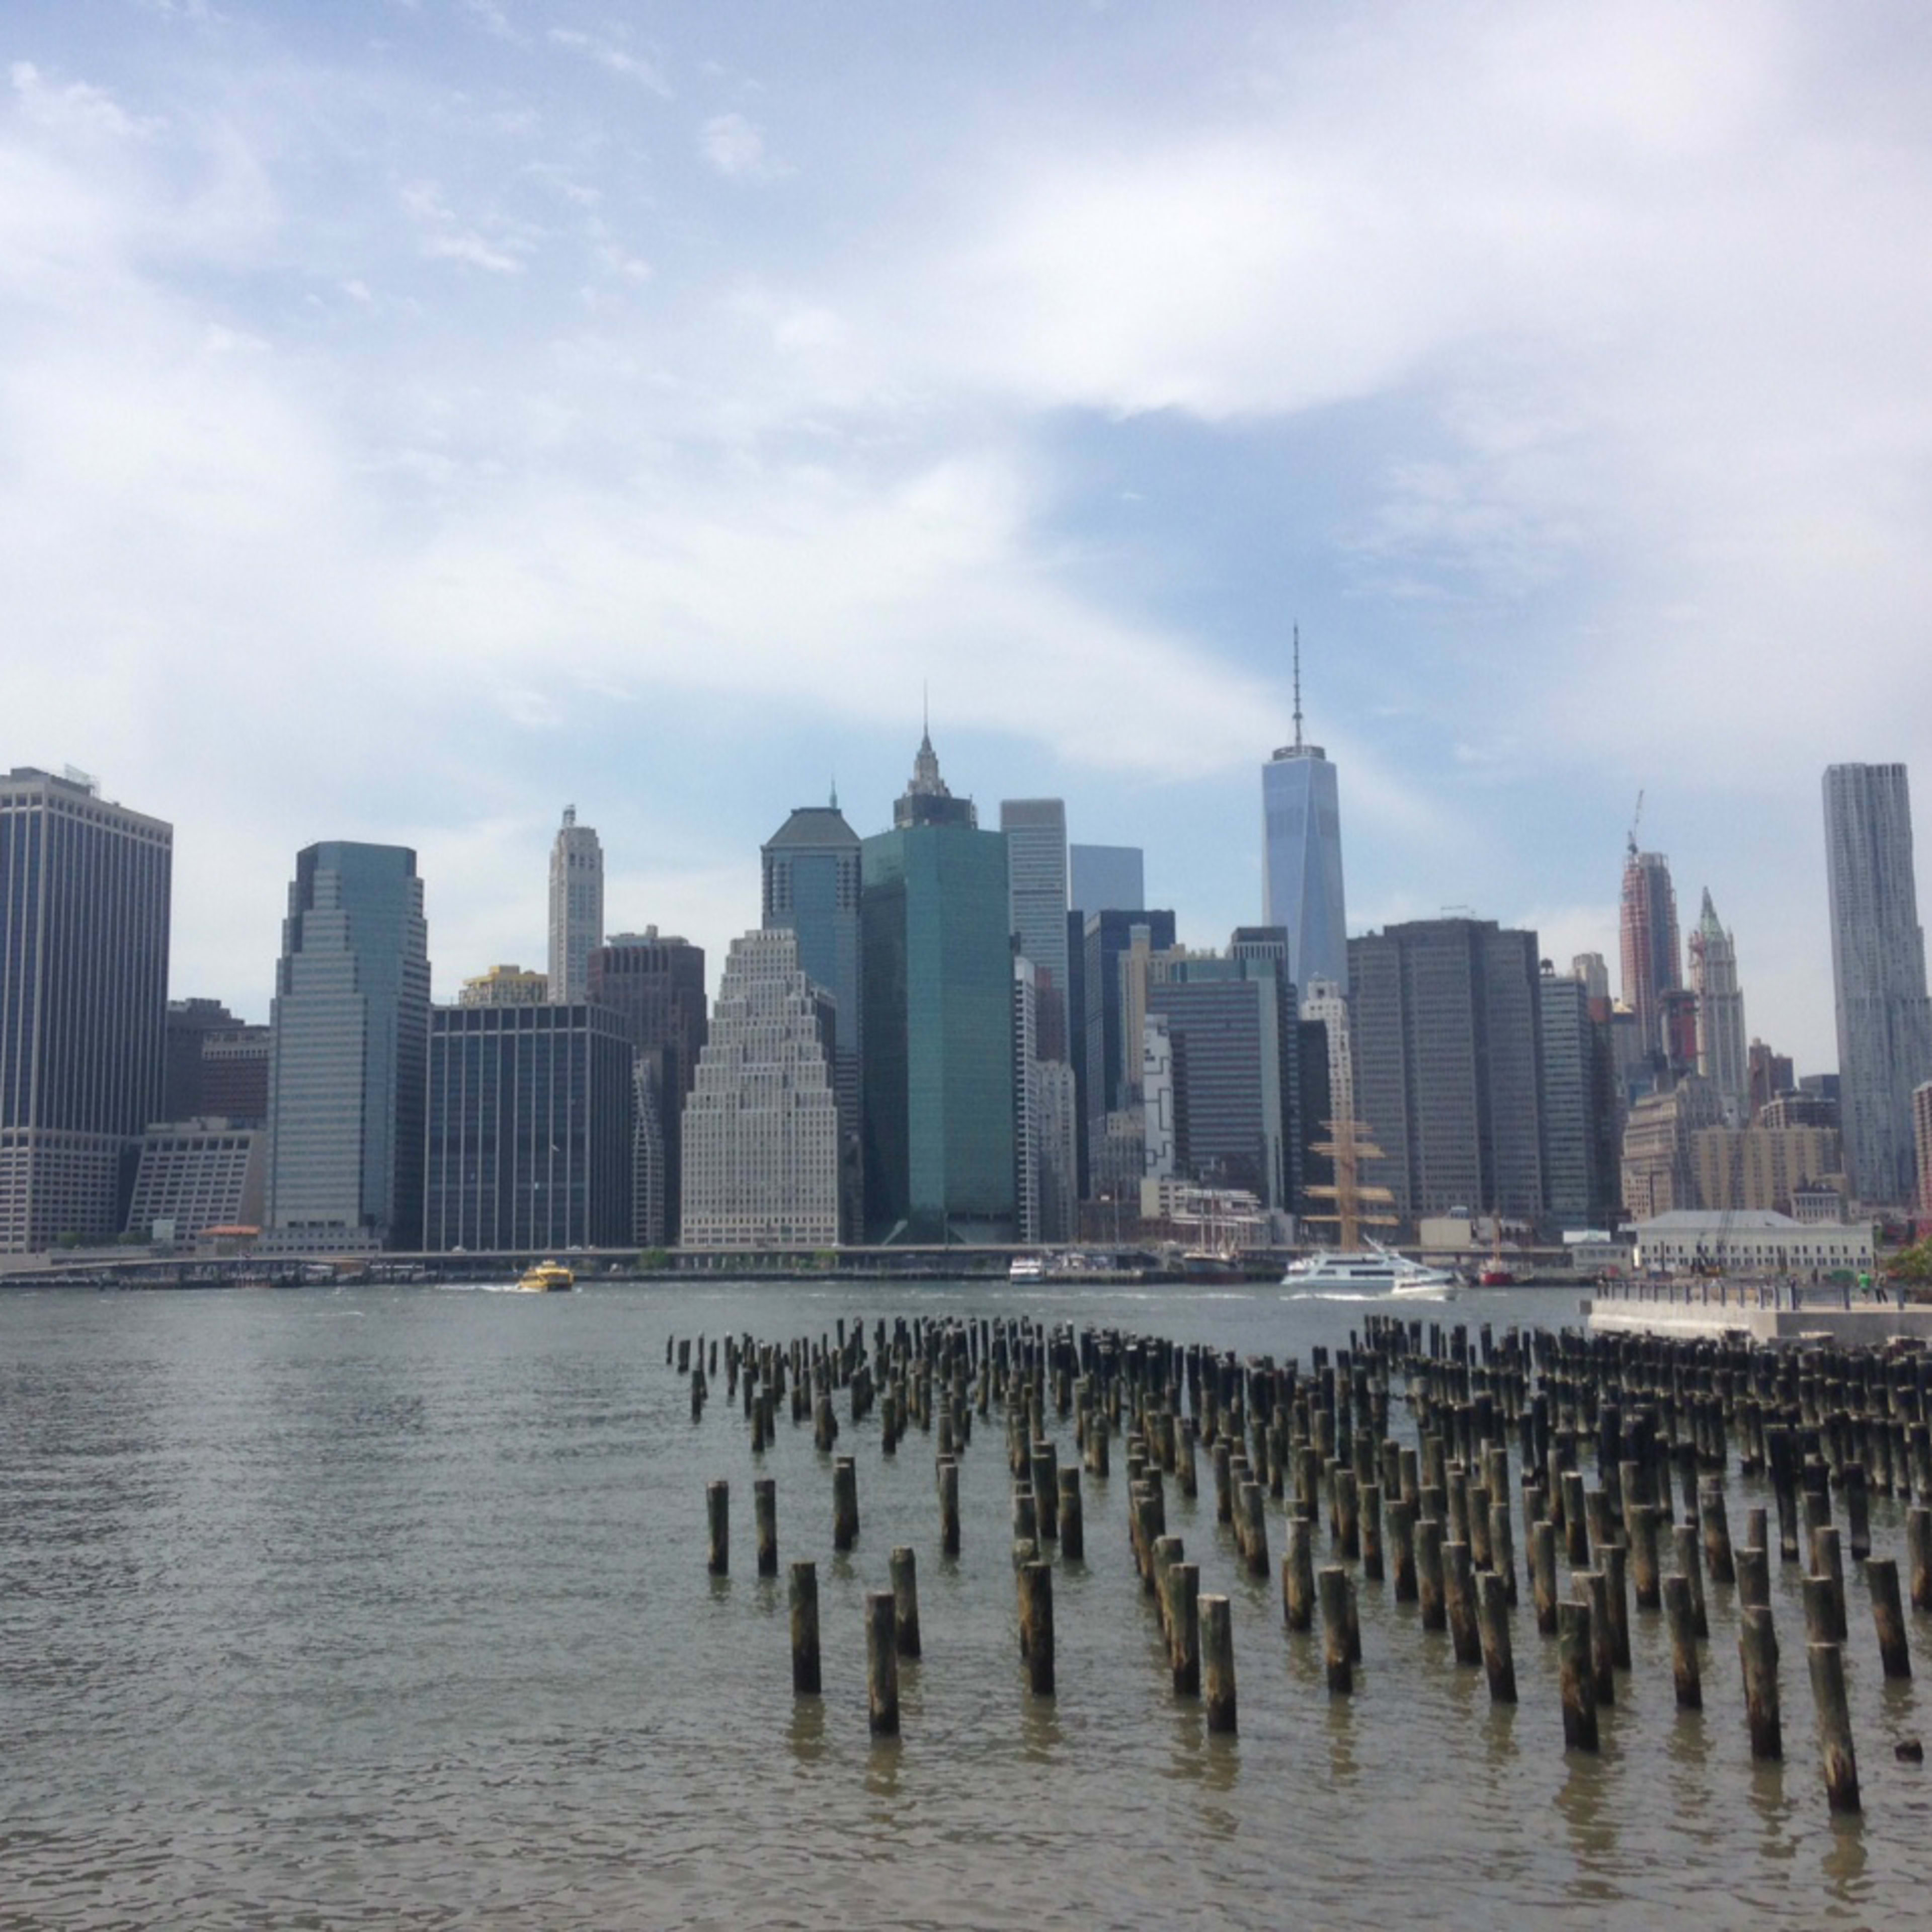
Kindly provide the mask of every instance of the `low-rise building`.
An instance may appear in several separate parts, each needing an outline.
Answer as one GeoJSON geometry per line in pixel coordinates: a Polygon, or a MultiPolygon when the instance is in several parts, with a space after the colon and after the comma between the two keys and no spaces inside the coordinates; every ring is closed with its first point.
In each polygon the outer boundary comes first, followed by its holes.
{"type": "Polygon", "coordinates": [[[1668,1274],[1713,1272],[1752,1277],[1822,1278],[1837,1273],[1869,1273],[1875,1260],[1875,1238],[1873,1223],[1808,1225],[1787,1215],[1769,1210],[1742,1210],[1731,1212],[1685,1209],[1638,1221],[1635,1228],[1637,1266],[1647,1271],[1668,1274]]]}
{"type": "Polygon", "coordinates": [[[142,1137],[127,1226],[129,1234],[154,1239],[158,1223],[176,1241],[192,1241],[216,1226],[259,1226],[263,1208],[264,1135],[224,1118],[202,1118],[149,1126],[142,1137]]]}

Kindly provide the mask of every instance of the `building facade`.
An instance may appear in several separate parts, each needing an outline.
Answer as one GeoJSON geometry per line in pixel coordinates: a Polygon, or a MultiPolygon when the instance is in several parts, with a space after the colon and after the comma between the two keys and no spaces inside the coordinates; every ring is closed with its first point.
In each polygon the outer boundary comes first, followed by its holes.
{"type": "Polygon", "coordinates": [[[158,1118],[171,1122],[220,1117],[258,1126],[266,1122],[270,1029],[244,1024],[220,1002],[208,998],[170,1000],[166,1021],[166,1068],[164,1093],[158,1118]]]}
{"type": "Polygon", "coordinates": [[[1694,1149],[1697,1133],[1724,1124],[1724,1105],[1709,1082],[1692,1074],[1669,1090],[1643,1096],[1630,1111],[1624,1126],[1621,1164],[1622,1202],[1631,1218],[1642,1220],[1675,1212],[1694,1210],[1701,1205],[1694,1149]]]}
{"type": "Polygon", "coordinates": [[[1700,918],[1689,944],[1691,988],[1695,999],[1696,1062],[1698,1072],[1713,1084],[1734,1124],[1742,1124],[1749,1112],[1749,1070],[1743,997],[1739,986],[1734,938],[1718,920],[1708,888],[1703,892],[1700,918]]]}
{"type": "Polygon", "coordinates": [[[1840,1136],[1835,1129],[1816,1126],[1770,1126],[1761,1124],[1741,1129],[1727,1125],[1699,1130],[1693,1136],[1692,1157],[1696,1184],[1694,1206],[1710,1210],[1740,1208],[1793,1214],[1798,1197],[1825,1189],[1838,1198],[1844,1166],[1840,1136]]]}
{"type": "Polygon", "coordinates": [[[0,777],[0,1252],[37,1252],[68,1236],[93,1241],[118,1234],[136,1145],[163,1100],[172,832],[165,823],[100,799],[92,780],[27,768],[0,777]]]}
{"type": "Polygon", "coordinates": [[[589,958],[604,941],[604,878],[602,847],[595,830],[577,824],[574,807],[566,807],[551,852],[548,897],[549,932],[548,985],[549,998],[560,1003],[580,1002],[587,996],[589,958]]]}
{"type": "Polygon", "coordinates": [[[458,1005],[465,1006],[536,1005],[547,1003],[550,998],[549,976],[512,964],[502,964],[464,981],[458,995],[458,1005]]]}
{"type": "Polygon", "coordinates": [[[434,1252],[506,1250],[554,1254],[574,1247],[626,1246],[632,1238],[633,1060],[627,1034],[618,1017],[585,1002],[448,1006],[432,1011],[429,1054],[424,1190],[424,1247],[434,1252]]]}
{"type": "Polygon", "coordinates": [[[262,1214],[266,1135],[257,1129],[221,1118],[190,1119],[151,1125],[142,1136],[126,1232],[142,1239],[191,1243],[217,1229],[259,1228],[262,1214]]]}
{"type": "Polygon", "coordinates": [[[1321,747],[1305,743],[1302,736],[1298,645],[1294,742],[1276,750],[1263,770],[1264,926],[1286,928],[1289,937],[1289,976],[1298,986],[1321,979],[1337,986],[1346,997],[1349,989],[1350,958],[1346,932],[1337,773],[1321,747]]]}
{"type": "Polygon", "coordinates": [[[1067,1057],[1067,970],[1068,856],[1064,802],[1057,799],[1003,800],[1000,809],[1000,830],[1007,838],[1010,927],[1020,953],[1036,968],[1037,1059],[1064,1061],[1067,1057]]]}
{"type": "Polygon", "coordinates": [[[1565,1232],[1605,1228],[1612,1218],[1618,1197],[1617,1108],[1607,1019],[1598,1020],[1586,981],[1545,970],[1539,982],[1546,1156],[1545,1190],[1550,1220],[1565,1232]]]}
{"type": "Polygon", "coordinates": [[[1175,946],[1175,919],[1172,910],[1107,910],[1086,914],[1082,938],[1083,968],[1080,977],[1084,1023],[1083,1083],[1088,1166],[1082,1181],[1084,1198],[1105,1193],[1116,1198],[1124,1182],[1138,1188],[1140,1169],[1124,1174],[1116,1157],[1138,1131],[1118,1124],[1109,1135],[1108,1117],[1132,1115],[1138,1123],[1143,1102],[1140,1089],[1147,958],[1175,946]]]}
{"type": "Polygon", "coordinates": [[[1932,1080],[1915,1088],[1912,1100],[1918,1183],[1918,1206],[1921,1214],[1932,1216],[1932,1080]]]}
{"type": "Polygon", "coordinates": [[[1723,1211],[1683,1210],[1636,1218],[1636,1265],[1645,1270],[1677,1274],[1700,1269],[1751,1277],[1816,1280],[1838,1274],[1869,1274],[1875,1258],[1874,1230],[1870,1222],[1853,1225],[1809,1224],[1770,1210],[1723,1211]]]}
{"type": "Polygon", "coordinates": [[[1350,942],[1354,1089],[1358,1118],[1387,1159],[1364,1164],[1364,1179],[1391,1189],[1397,1216],[1406,1222],[1460,1207],[1533,1221],[1545,1211],[1539,958],[1535,934],[1474,919],[1450,918],[1400,924],[1350,942]]]}
{"type": "Polygon", "coordinates": [[[1827,768],[1824,778],[1827,870],[1843,1131],[1850,1181],[1865,1202],[1902,1206],[1915,1192],[1911,1098],[1913,1088],[1932,1076],[1932,1006],[1928,1004],[1923,933],[1918,920],[1909,785],[1904,765],[1841,764],[1827,768]]]}
{"type": "Polygon", "coordinates": [[[314,844],[298,853],[277,973],[269,1081],[266,1223],[277,1246],[419,1246],[422,1233],[422,1195],[430,982],[423,889],[410,849],[344,841],[314,844]]]}
{"type": "Polygon", "coordinates": [[[1073,844],[1068,848],[1070,910],[1080,915],[1108,910],[1138,911],[1144,906],[1144,867],[1143,849],[1136,847],[1073,844]]]}
{"type": "Polygon", "coordinates": [[[868,1239],[921,1242],[1012,1240],[1016,1229],[1012,961],[1006,844],[1003,834],[977,830],[970,802],[950,797],[927,738],[922,740],[912,784],[895,806],[895,830],[864,840],[861,849],[865,1173],[868,1239]]]}
{"type": "Polygon", "coordinates": [[[1639,851],[1633,839],[1628,848],[1620,900],[1620,944],[1622,1001],[1635,1016],[1639,1051],[1644,1058],[1660,1066],[1667,1064],[1671,1042],[1666,1038],[1664,996],[1682,987],[1680,938],[1674,892],[1666,857],[1660,853],[1639,851]]]}
{"type": "Polygon", "coordinates": [[[841,1194],[844,1239],[858,1240],[862,1226],[862,1101],[860,926],[861,860],[860,838],[838,810],[835,796],[829,806],[798,808],[761,849],[762,923],[767,930],[790,929],[796,937],[800,965],[811,982],[830,995],[835,1005],[834,1087],[838,1104],[842,1138],[841,1194]]]}

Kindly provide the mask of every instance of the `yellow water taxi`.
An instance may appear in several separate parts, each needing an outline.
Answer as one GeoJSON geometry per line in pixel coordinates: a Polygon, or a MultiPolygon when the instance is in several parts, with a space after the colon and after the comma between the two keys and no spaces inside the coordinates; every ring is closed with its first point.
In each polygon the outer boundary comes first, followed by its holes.
{"type": "Polygon", "coordinates": [[[572,1270],[550,1258],[535,1264],[521,1276],[518,1286],[524,1292],[547,1292],[568,1291],[574,1287],[574,1276],[572,1270]]]}

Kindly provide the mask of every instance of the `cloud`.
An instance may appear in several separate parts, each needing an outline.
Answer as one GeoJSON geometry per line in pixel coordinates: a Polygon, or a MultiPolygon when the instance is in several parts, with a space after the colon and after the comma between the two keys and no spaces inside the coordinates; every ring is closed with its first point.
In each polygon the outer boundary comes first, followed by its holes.
{"type": "Polygon", "coordinates": [[[59,136],[88,140],[134,141],[144,139],[164,124],[159,118],[130,116],[105,90],[78,81],[58,86],[48,82],[34,64],[22,61],[11,64],[9,77],[16,105],[23,118],[30,124],[59,136]]]}
{"type": "Polygon", "coordinates": [[[704,122],[700,136],[700,152],[712,166],[729,179],[762,182],[788,170],[775,166],[768,156],[763,130],[742,116],[733,111],[712,117],[704,122]]]}
{"type": "Polygon", "coordinates": [[[532,244],[526,234],[492,239],[459,221],[435,182],[419,181],[406,185],[399,194],[401,204],[418,230],[420,252],[430,259],[459,261],[500,274],[521,274],[526,265],[524,257],[532,244]]]}
{"type": "Polygon", "coordinates": [[[607,71],[636,82],[663,99],[673,98],[673,92],[658,62],[633,52],[617,42],[596,37],[580,30],[554,28],[548,31],[548,38],[554,44],[584,55],[607,71]]]}

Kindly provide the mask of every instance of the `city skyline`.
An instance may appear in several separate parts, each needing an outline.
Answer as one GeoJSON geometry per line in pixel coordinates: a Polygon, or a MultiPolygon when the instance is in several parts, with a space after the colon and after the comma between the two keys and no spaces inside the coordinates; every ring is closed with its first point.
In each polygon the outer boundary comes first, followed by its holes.
{"type": "Polygon", "coordinates": [[[0,422],[15,458],[0,486],[12,621],[1,648],[20,762],[80,765],[179,828],[175,988],[263,1020],[286,854],[320,838],[406,842],[434,884],[440,978],[543,957],[544,856],[566,798],[604,834],[612,921],[688,933],[713,962],[758,916],[744,858],[790,807],[837,782],[864,837],[896,788],[923,685],[954,781],[976,798],[1064,797],[1071,838],[1144,848],[1148,899],[1212,934],[1262,916],[1254,767],[1292,736],[1288,638],[1300,623],[1314,732],[1343,776],[1352,934],[1462,906],[1538,934],[1549,957],[1616,952],[1617,851],[1638,789],[1687,910],[1709,886],[1738,944],[1756,1033],[1815,1068],[1833,1053],[1822,829],[1802,776],[1832,761],[1932,758],[1932,590],[1917,565],[1932,300],[1903,248],[1932,200],[1932,25],[1916,9],[1676,5],[1570,18],[1462,6],[1230,7],[1208,17],[988,4],[974,26],[859,5],[818,25],[728,4],[614,26],[526,0],[61,8],[38,0],[10,15],[0,94],[0,422]]]}

